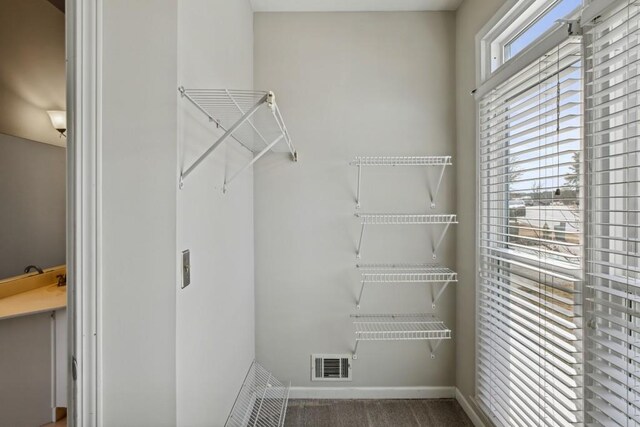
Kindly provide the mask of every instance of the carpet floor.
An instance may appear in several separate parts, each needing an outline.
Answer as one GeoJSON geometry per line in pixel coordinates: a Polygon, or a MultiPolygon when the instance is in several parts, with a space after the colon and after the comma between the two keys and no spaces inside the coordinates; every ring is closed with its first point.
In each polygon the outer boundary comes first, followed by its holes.
{"type": "Polygon", "coordinates": [[[369,400],[290,400],[285,420],[285,426],[294,427],[300,426],[309,427],[459,427],[473,427],[472,423],[456,400],[452,399],[445,399],[369,400]]]}

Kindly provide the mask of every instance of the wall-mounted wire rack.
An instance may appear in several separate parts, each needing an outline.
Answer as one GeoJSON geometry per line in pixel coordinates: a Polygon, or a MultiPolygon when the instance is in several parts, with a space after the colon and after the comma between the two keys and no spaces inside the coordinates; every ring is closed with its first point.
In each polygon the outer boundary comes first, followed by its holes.
{"type": "Polygon", "coordinates": [[[187,89],[180,86],[179,91],[182,97],[188,100],[212,122],[224,132],[205,152],[188,167],[181,172],[179,185],[181,189],[185,179],[217,148],[227,139],[232,138],[254,153],[253,159],[224,181],[223,192],[227,189],[228,185],[240,174],[252,165],[265,154],[270,151],[279,152],[290,152],[293,161],[297,161],[297,153],[287,130],[276,102],[274,93],[270,91],[236,90],[224,89],[187,89]]]}
{"type": "Polygon", "coordinates": [[[361,287],[355,308],[360,309],[363,294],[366,284],[431,284],[431,293],[432,309],[435,309],[437,302],[440,298],[449,284],[457,282],[457,273],[448,268],[433,264],[360,264],[356,266],[361,271],[361,287]]]}
{"type": "Polygon", "coordinates": [[[377,166],[427,166],[440,167],[440,171],[438,177],[435,188],[430,187],[429,191],[430,203],[431,208],[435,208],[437,199],[446,167],[452,165],[452,156],[359,156],[349,163],[358,167],[357,179],[356,209],[360,209],[361,193],[362,167],[377,166]]]}
{"type": "Polygon", "coordinates": [[[289,396],[290,384],[286,385],[277,380],[269,371],[254,361],[247,374],[224,427],[247,427],[251,426],[270,427],[282,427],[284,423],[289,396]]]}
{"type": "Polygon", "coordinates": [[[451,339],[452,335],[451,330],[440,320],[432,314],[369,314],[365,315],[351,315],[355,329],[356,340],[353,352],[353,359],[357,359],[357,349],[360,341],[391,341],[414,340],[426,340],[429,344],[431,358],[435,358],[437,349],[443,340],[451,339]]]}
{"type": "Polygon", "coordinates": [[[361,258],[361,249],[366,225],[429,225],[440,224],[444,225],[443,231],[437,240],[432,243],[433,258],[437,259],[437,251],[447,231],[451,224],[457,224],[457,216],[453,214],[423,215],[424,214],[372,214],[356,213],[355,216],[361,219],[361,230],[356,253],[357,258],[361,258]]]}

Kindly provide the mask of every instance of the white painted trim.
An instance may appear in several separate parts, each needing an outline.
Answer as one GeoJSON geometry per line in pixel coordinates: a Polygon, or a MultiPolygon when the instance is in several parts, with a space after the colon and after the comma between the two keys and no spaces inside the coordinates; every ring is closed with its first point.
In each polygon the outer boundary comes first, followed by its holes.
{"type": "Polygon", "coordinates": [[[67,164],[67,244],[68,327],[69,373],[73,370],[72,357],[77,361],[77,378],[75,382],[69,374],[67,391],[68,395],[68,426],[101,426],[101,331],[100,327],[101,243],[101,109],[102,1],[66,0],[67,60],[67,113],[68,117],[67,164]]]}
{"type": "Polygon", "coordinates": [[[290,392],[290,399],[425,399],[448,398],[454,398],[456,394],[456,387],[434,387],[421,386],[417,387],[291,387],[290,392]]]}
{"type": "Polygon", "coordinates": [[[457,401],[463,409],[472,422],[475,427],[486,427],[486,426],[482,419],[470,404],[469,402],[460,391],[457,387],[455,390],[455,397],[457,401]]]}

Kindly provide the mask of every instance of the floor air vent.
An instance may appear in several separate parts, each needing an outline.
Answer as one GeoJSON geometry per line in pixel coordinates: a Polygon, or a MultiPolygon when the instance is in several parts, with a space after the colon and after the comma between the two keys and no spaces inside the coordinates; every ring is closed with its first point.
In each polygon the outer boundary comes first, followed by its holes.
{"type": "Polygon", "coordinates": [[[351,362],[351,354],[313,354],[311,358],[311,381],[352,381],[351,362]]]}

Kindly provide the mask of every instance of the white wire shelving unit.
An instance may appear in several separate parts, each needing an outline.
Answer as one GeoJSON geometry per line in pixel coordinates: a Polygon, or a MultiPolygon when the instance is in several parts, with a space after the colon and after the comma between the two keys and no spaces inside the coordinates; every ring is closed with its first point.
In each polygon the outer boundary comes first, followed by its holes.
{"type": "Polygon", "coordinates": [[[290,383],[286,385],[279,381],[266,369],[254,361],[247,374],[224,427],[280,427],[284,426],[286,411],[289,397],[290,383]]]}
{"type": "Polygon", "coordinates": [[[433,264],[358,264],[357,267],[361,273],[361,286],[358,298],[356,304],[356,308],[360,309],[364,289],[366,284],[431,284],[431,293],[432,309],[435,309],[437,303],[449,284],[458,282],[457,273],[448,268],[433,264]]]}
{"type": "Polygon", "coordinates": [[[453,224],[457,224],[457,215],[453,214],[438,214],[434,215],[414,214],[374,214],[356,213],[355,216],[361,219],[361,230],[356,253],[356,257],[360,259],[363,239],[365,231],[367,225],[444,225],[443,231],[437,240],[432,243],[433,259],[437,259],[437,251],[442,242],[449,227],[453,224]]]}
{"type": "Polygon", "coordinates": [[[232,138],[254,153],[252,160],[225,180],[223,188],[225,192],[232,181],[269,151],[278,152],[289,152],[293,161],[297,161],[298,156],[276,102],[274,93],[270,91],[236,90],[224,89],[190,89],[179,87],[180,95],[192,104],[220,129],[224,132],[214,143],[189,166],[181,171],[179,186],[182,188],[185,179],[213,152],[227,139],[232,138]]]}
{"type": "Polygon", "coordinates": [[[451,330],[439,319],[433,315],[424,313],[425,314],[381,314],[351,315],[355,329],[356,338],[353,353],[353,359],[357,359],[357,350],[360,341],[393,341],[416,340],[423,340],[428,341],[431,357],[435,359],[437,350],[443,340],[451,339],[452,335],[451,330]]]}
{"type": "Polygon", "coordinates": [[[440,167],[440,171],[436,183],[435,188],[431,187],[429,189],[430,204],[431,208],[435,208],[437,199],[446,167],[452,165],[452,156],[359,156],[354,158],[350,163],[358,168],[357,178],[356,209],[359,209],[361,204],[361,193],[362,167],[385,166],[407,166],[440,167]]]}

